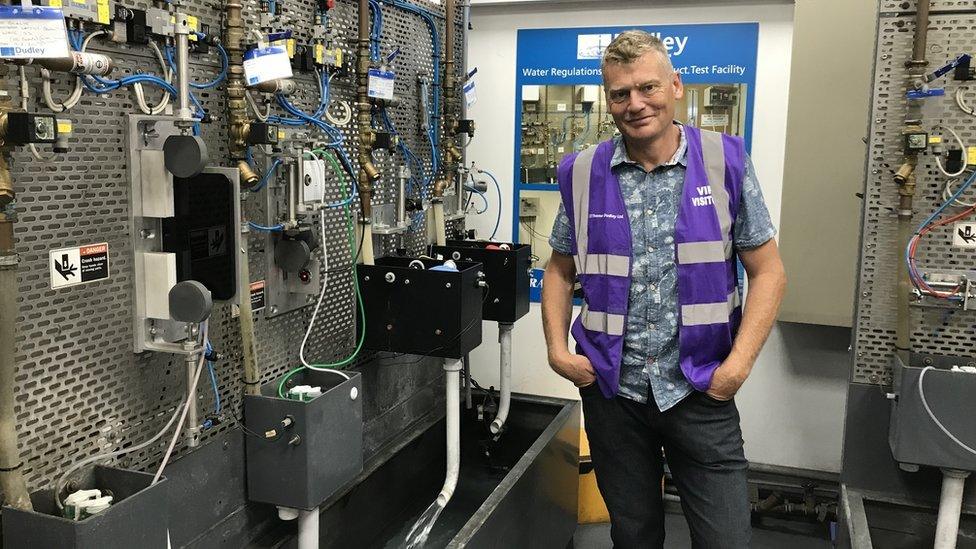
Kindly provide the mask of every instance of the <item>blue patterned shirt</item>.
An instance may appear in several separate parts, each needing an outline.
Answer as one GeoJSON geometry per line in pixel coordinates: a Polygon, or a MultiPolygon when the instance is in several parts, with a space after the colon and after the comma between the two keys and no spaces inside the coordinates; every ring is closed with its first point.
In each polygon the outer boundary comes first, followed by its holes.
{"type": "MultiPolygon", "coordinates": [[[[619,395],[641,403],[647,403],[651,394],[661,412],[671,408],[693,391],[679,367],[677,274],[675,262],[674,234],[679,200],[686,170],[687,144],[682,126],[679,148],[672,159],[648,172],[629,158],[620,135],[614,137],[615,148],[610,167],[618,178],[629,216],[632,235],[632,278],[620,376],[619,395]]],[[[734,229],[735,250],[749,250],[761,245],[776,235],[751,160],[747,155],[742,195],[734,229]]],[[[568,255],[572,255],[570,223],[561,204],[549,242],[554,251],[568,255]]]]}

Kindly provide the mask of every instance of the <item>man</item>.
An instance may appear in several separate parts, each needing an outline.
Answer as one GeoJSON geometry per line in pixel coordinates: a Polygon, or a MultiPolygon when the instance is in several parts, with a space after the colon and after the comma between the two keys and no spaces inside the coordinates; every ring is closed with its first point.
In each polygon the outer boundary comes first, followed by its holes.
{"type": "Polygon", "coordinates": [[[580,388],[586,428],[599,487],[611,515],[611,536],[616,548],[663,547],[665,534],[661,482],[665,458],[678,490],[695,547],[749,547],[750,533],[747,469],[734,395],[748,375],[774,321],[786,283],[769,215],[742,140],[674,123],[675,103],[683,97],[683,86],[660,40],[642,31],[626,31],[610,42],[602,61],[604,90],[609,110],[621,135],[563,160],[557,173],[563,202],[549,241],[554,250],[544,276],[542,307],[550,366],[580,388]],[[572,328],[577,354],[568,349],[572,291],[577,275],[586,301],[572,328]],[[749,290],[744,309],[739,306],[737,255],[747,273],[749,290]]]}

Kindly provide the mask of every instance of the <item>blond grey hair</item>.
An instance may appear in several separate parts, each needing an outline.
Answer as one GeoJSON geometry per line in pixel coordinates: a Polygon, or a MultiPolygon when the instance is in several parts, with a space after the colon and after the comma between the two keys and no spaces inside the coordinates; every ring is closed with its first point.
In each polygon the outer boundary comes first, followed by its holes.
{"type": "Polygon", "coordinates": [[[601,69],[610,64],[630,64],[649,52],[657,52],[666,64],[670,73],[673,69],[667,49],[659,38],[642,30],[632,29],[623,32],[613,39],[605,50],[601,63],[601,69]]]}

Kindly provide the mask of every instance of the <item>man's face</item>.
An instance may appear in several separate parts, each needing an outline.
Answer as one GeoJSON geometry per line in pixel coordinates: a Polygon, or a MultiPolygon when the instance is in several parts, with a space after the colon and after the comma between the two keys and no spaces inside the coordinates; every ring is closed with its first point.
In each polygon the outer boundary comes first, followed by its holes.
{"type": "Polygon", "coordinates": [[[613,63],[606,66],[603,71],[604,88],[609,110],[618,128],[629,142],[652,142],[663,135],[673,123],[676,101],[683,97],[683,85],[678,74],[670,70],[668,65],[659,53],[651,51],[629,64],[613,63]]]}

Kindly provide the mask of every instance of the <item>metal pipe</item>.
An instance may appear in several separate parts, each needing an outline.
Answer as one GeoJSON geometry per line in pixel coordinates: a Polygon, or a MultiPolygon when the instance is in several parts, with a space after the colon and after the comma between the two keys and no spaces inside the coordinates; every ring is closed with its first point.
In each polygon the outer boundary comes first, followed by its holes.
{"type": "MultiPolygon", "coordinates": [[[[237,0],[226,0],[224,4],[225,18],[225,31],[224,48],[228,55],[227,98],[228,117],[230,138],[229,143],[230,159],[237,160],[242,181],[249,186],[256,184],[259,178],[255,171],[245,161],[246,138],[250,127],[246,106],[243,64],[243,46],[244,24],[242,16],[242,4],[237,0]]],[[[251,395],[260,395],[260,371],[257,361],[256,342],[253,315],[250,299],[249,257],[248,252],[249,242],[247,224],[241,226],[241,247],[239,251],[240,269],[240,277],[238,290],[239,322],[243,351],[245,393],[251,395]]]]}
{"type": "Polygon", "coordinates": [[[298,549],[319,549],[319,516],[320,512],[318,508],[310,510],[300,510],[298,518],[298,549]]]}
{"type": "Polygon", "coordinates": [[[494,434],[498,434],[502,429],[507,419],[510,407],[511,397],[512,351],[512,331],[515,324],[498,322],[499,334],[498,338],[500,345],[500,401],[496,417],[490,426],[490,431],[494,434]]]}
{"type": "Polygon", "coordinates": [[[62,72],[79,75],[91,75],[106,76],[111,73],[114,68],[112,59],[108,55],[86,52],[72,52],[68,57],[57,58],[32,59],[13,63],[18,64],[34,64],[55,72],[62,72]]]}
{"type": "Polygon", "coordinates": [[[435,243],[439,246],[446,246],[446,225],[443,200],[441,199],[434,199],[432,207],[433,211],[433,220],[435,232],[435,243]]]}
{"type": "MultiPolygon", "coordinates": [[[[16,341],[15,337],[16,321],[19,315],[17,269],[19,260],[14,247],[13,211],[5,204],[0,210],[0,487],[6,504],[21,510],[33,510],[22,469],[23,463],[20,458],[15,413],[16,366],[15,355],[16,341]]],[[[9,182],[5,156],[7,151],[0,151],[0,171],[9,182]]]]}
{"type": "MultiPolygon", "coordinates": [[[[186,355],[185,360],[187,380],[187,405],[188,409],[185,432],[188,447],[193,448],[199,446],[199,436],[201,429],[201,423],[199,419],[198,402],[196,391],[190,389],[195,389],[197,376],[195,375],[197,366],[199,361],[199,353],[194,352],[186,355]]],[[[200,354],[204,352],[201,348],[200,354]]]]}
{"type": "MultiPolygon", "coordinates": [[[[911,349],[911,341],[910,302],[913,286],[909,278],[907,262],[900,258],[897,262],[897,275],[896,344],[896,352],[904,364],[909,364],[911,349]]],[[[900,195],[897,225],[897,234],[898,250],[905,250],[912,233],[912,195],[900,195]]],[[[912,175],[911,190],[914,195],[914,175],[912,175]]]]}
{"type": "Polygon", "coordinates": [[[925,66],[927,63],[926,57],[927,41],[927,34],[929,22],[930,0],[917,0],[914,38],[911,64],[925,66]]]}
{"type": "Polygon", "coordinates": [[[189,30],[187,16],[177,9],[175,17],[176,51],[177,56],[176,63],[177,67],[178,89],[178,109],[177,116],[183,120],[189,120],[193,117],[190,110],[189,53],[189,47],[188,34],[189,30]]]}
{"type": "Polygon", "coordinates": [[[959,522],[963,500],[963,495],[965,482],[970,472],[943,468],[943,478],[934,545],[934,549],[954,549],[957,543],[959,522]]]}
{"type": "Polygon", "coordinates": [[[297,209],[299,186],[299,167],[297,162],[292,163],[290,162],[288,168],[288,187],[287,191],[288,213],[288,219],[287,224],[289,228],[295,228],[298,226],[297,217],[297,209]]]}
{"type": "Polygon", "coordinates": [[[398,182],[398,196],[396,216],[396,225],[399,227],[405,226],[407,220],[406,209],[407,196],[406,189],[407,183],[409,176],[409,169],[404,166],[401,166],[398,182]]]}
{"type": "Polygon", "coordinates": [[[456,133],[458,121],[457,103],[458,99],[457,78],[455,72],[455,57],[456,27],[455,23],[456,11],[456,0],[445,0],[445,40],[443,88],[443,98],[444,120],[443,125],[445,153],[445,171],[449,177],[456,177],[458,165],[463,157],[454,140],[456,133]]]}
{"type": "Polygon", "coordinates": [[[360,166],[358,177],[360,203],[362,214],[361,224],[371,224],[371,209],[372,183],[380,178],[380,172],[372,162],[371,153],[376,134],[372,131],[370,101],[368,95],[368,73],[370,66],[370,13],[368,0],[359,0],[358,5],[357,74],[357,112],[358,134],[358,159],[360,166]]]}

